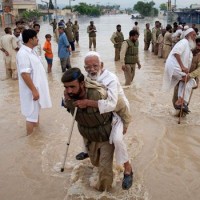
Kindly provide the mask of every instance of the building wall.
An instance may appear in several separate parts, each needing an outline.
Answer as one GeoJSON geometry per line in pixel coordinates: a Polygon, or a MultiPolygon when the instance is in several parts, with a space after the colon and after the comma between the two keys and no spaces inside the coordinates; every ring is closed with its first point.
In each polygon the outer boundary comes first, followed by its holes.
{"type": "Polygon", "coordinates": [[[18,18],[21,13],[26,10],[32,10],[36,9],[36,0],[0,0],[1,3],[2,1],[2,8],[3,12],[1,13],[1,17],[2,25],[4,25],[14,23],[15,18],[18,18]]]}
{"type": "Polygon", "coordinates": [[[36,4],[34,5],[29,4],[25,5],[19,4],[13,4],[13,7],[12,14],[17,17],[21,14],[20,10],[35,10],[36,8],[36,4]]]}
{"type": "Polygon", "coordinates": [[[13,5],[19,4],[24,5],[33,4],[31,5],[36,5],[36,0],[12,0],[13,5]]]}

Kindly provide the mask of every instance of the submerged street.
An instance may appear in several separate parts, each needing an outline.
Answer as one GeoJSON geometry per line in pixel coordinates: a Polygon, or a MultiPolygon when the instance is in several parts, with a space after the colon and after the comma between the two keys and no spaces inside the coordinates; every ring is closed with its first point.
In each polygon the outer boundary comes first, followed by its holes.
{"type": "MultiPolygon", "coordinates": [[[[154,56],[150,51],[144,51],[143,36],[143,31],[147,22],[153,27],[156,18],[147,18],[138,20],[138,25],[140,29],[139,46],[139,55],[142,67],[140,70],[136,69],[136,74],[131,87],[124,90],[129,101],[133,119],[125,136],[127,146],[134,172],[134,184],[129,191],[121,190],[121,183],[124,173],[114,164],[115,179],[112,193],[100,193],[91,187],[94,183],[97,176],[89,160],[79,161],[75,159],[76,154],[82,151],[82,139],[75,124],[67,159],[65,171],[61,173],[60,168],[65,152],[72,117],[61,105],[64,88],[61,82],[62,73],[59,59],[57,55],[57,44],[52,36],[52,46],[54,54],[54,60],[51,74],[47,74],[53,107],[41,111],[39,128],[30,136],[26,136],[25,120],[21,114],[19,98],[18,81],[8,80],[0,81],[0,138],[0,200],[7,200],[65,200],[101,200],[120,200],[172,200],[200,200],[200,194],[199,190],[200,184],[200,161],[199,157],[200,151],[200,93],[199,88],[194,91],[190,105],[191,113],[181,120],[181,124],[179,124],[171,101],[173,92],[165,93],[161,91],[164,67],[164,60],[154,56]]],[[[72,67],[79,67],[85,74],[83,61],[85,55],[89,50],[88,46],[89,41],[86,29],[92,19],[97,29],[97,46],[96,50],[101,56],[105,68],[116,74],[123,86],[124,82],[124,75],[119,62],[114,62],[114,48],[110,38],[117,24],[121,24],[123,33],[126,40],[134,24],[130,15],[106,15],[98,18],[77,18],[80,28],[80,44],[76,47],[76,51],[72,53],[71,60],[72,67]]],[[[41,23],[41,30],[39,34],[39,41],[43,46],[45,39],[45,34],[49,33],[53,36],[52,27],[46,23],[41,23]]],[[[5,79],[5,72],[2,54],[0,54],[0,79],[5,79]]],[[[47,70],[46,59],[42,56],[44,66],[47,70]]],[[[165,20],[159,19],[165,27],[165,20]]],[[[1,27],[0,34],[4,34],[1,27]]]]}

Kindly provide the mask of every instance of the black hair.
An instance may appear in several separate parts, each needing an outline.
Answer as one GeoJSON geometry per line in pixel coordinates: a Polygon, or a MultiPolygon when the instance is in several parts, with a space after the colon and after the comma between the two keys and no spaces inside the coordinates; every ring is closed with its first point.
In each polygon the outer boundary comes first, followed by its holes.
{"type": "Polygon", "coordinates": [[[198,38],[200,37],[196,38],[196,43],[200,43],[200,38],[198,38]]]}
{"type": "Polygon", "coordinates": [[[49,34],[46,34],[45,37],[46,38],[50,38],[53,37],[49,34]]]}
{"type": "Polygon", "coordinates": [[[63,75],[61,79],[61,80],[63,83],[67,82],[71,82],[75,80],[77,80],[79,83],[84,81],[84,75],[82,74],[80,69],[78,68],[74,68],[76,67],[72,68],[71,68],[66,71],[63,75]]]}
{"type": "Polygon", "coordinates": [[[122,26],[120,25],[119,23],[116,27],[117,28],[122,26]]]}
{"type": "Polygon", "coordinates": [[[34,29],[37,25],[40,29],[40,24],[35,23],[33,26],[34,29]]]}
{"type": "Polygon", "coordinates": [[[167,24],[166,29],[166,31],[168,31],[172,29],[172,26],[169,24],[167,24]]]}
{"type": "Polygon", "coordinates": [[[15,22],[16,26],[19,24],[21,24],[21,22],[19,21],[17,21],[15,22]]]}
{"type": "Polygon", "coordinates": [[[198,28],[194,28],[194,29],[196,33],[197,35],[198,33],[198,28]]]}
{"type": "Polygon", "coordinates": [[[129,37],[137,35],[139,36],[139,34],[137,30],[131,30],[129,33],[129,37]]]}
{"type": "Polygon", "coordinates": [[[22,38],[24,43],[28,43],[29,39],[31,39],[37,36],[37,32],[36,31],[31,29],[26,29],[28,30],[24,30],[22,34],[22,38]]]}
{"type": "Polygon", "coordinates": [[[6,34],[10,33],[11,28],[10,27],[6,27],[4,30],[6,34]]]}
{"type": "Polygon", "coordinates": [[[21,31],[19,30],[21,29],[17,28],[12,29],[14,30],[15,33],[17,30],[21,31]]]}

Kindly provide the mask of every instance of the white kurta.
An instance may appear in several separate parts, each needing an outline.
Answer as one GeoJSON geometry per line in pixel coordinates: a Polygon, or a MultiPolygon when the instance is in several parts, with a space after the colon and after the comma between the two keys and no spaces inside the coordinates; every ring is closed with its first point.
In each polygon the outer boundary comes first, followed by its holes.
{"type": "Polygon", "coordinates": [[[52,105],[50,97],[48,83],[45,70],[41,61],[34,50],[24,45],[23,44],[17,54],[17,64],[19,80],[19,87],[21,106],[21,110],[23,115],[28,116],[33,112],[34,107],[34,103],[32,93],[24,81],[21,76],[22,73],[30,73],[31,78],[33,82],[39,93],[39,98],[38,102],[39,102],[41,108],[50,108],[52,105]]]}
{"type": "Polygon", "coordinates": [[[104,100],[98,100],[98,107],[101,114],[103,113],[110,112],[114,111],[116,107],[118,99],[118,96],[121,96],[124,100],[125,101],[127,106],[129,107],[129,104],[127,99],[122,88],[118,79],[115,74],[112,73],[105,69],[102,74],[98,77],[96,81],[102,84],[106,87],[107,91],[108,98],[104,100]]]}
{"type": "Polygon", "coordinates": [[[188,40],[184,38],[185,39],[180,40],[173,48],[168,57],[165,64],[165,68],[163,80],[163,89],[164,91],[168,91],[172,88],[174,88],[177,83],[183,78],[181,77],[187,75],[183,72],[182,71],[178,62],[174,55],[175,54],[179,54],[182,62],[185,67],[189,69],[190,69],[193,56],[190,48],[188,40]]]}
{"type": "MultiPolygon", "coordinates": [[[[98,106],[100,113],[112,112],[115,110],[117,103],[119,94],[122,98],[123,98],[127,106],[129,107],[129,103],[126,97],[117,77],[112,73],[105,69],[101,75],[97,78],[97,81],[105,86],[107,90],[107,99],[103,100],[98,100],[98,106]]],[[[121,165],[128,161],[128,155],[126,145],[123,140],[123,123],[120,117],[117,113],[114,112],[112,123],[112,128],[109,140],[111,144],[114,143],[115,147],[115,155],[117,164],[121,165]]]]}
{"type": "Polygon", "coordinates": [[[20,36],[16,37],[15,35],[15,37],[17,44],[18,48],[20,48],[22,46],[23,42],[22,41],[22,37],[20,33],[20,36]]]}
{"type": "Polygon", "coordinates": [[[21,33],[19,37],[20,43],[20,47],[24,44],[22,36],[22,35],[21,33]]]}
{"type": "Polygon", "coordinates": [[[15,36],[8,34],[6,34],[2,36],[0,40],[0,47],[5,49],[9,54],[9,56],[7,56],[4,54],[3,54],[4,56],[5,64],[7,68],[16,69],[16,51],[15,49],[17,48],[17,44],[15,38],[15,36]]]}

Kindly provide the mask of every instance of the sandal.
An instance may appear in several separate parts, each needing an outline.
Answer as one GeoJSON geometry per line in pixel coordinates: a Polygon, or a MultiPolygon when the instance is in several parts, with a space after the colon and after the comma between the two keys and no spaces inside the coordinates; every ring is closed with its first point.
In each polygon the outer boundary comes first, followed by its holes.
{"type": "Polygon", "coordinates": [[[82,152],[78,154],[77,153],[76,158],[78,160],[83,160],[89,157],[88,153],[82,152]]]}
{"type": "MultiPolygon", "coordinates": [[[[184,104],[183,103],[182,111],[188,114],[190,112],[188,106],[184,104]]],[[[174,106],[176,110],[181,110],[181,105],[176,105],[174,106]]]]}
{"type": "Polygon", "coordinates": [[[122,188],[123,190],[127,190],[130,189],[131,185],[132,187],[133,181],[133,172],[129,173],[131,174],[124,174],[124,177],[122,183],[122,188]]]}

